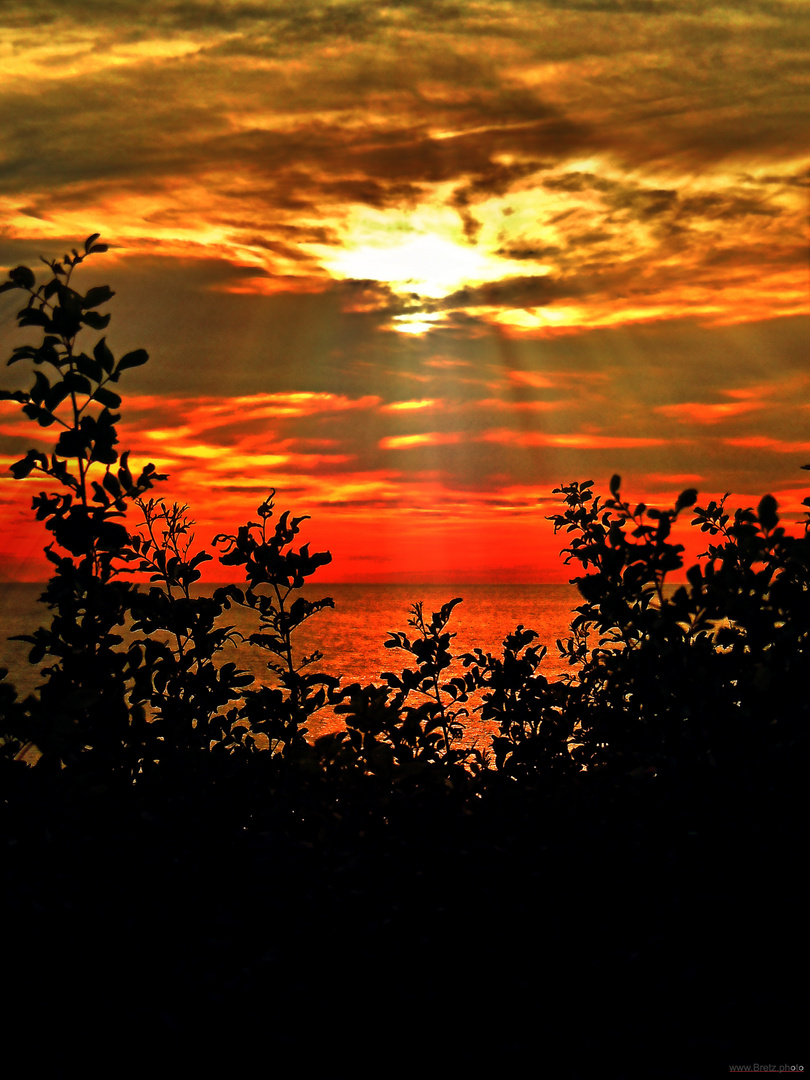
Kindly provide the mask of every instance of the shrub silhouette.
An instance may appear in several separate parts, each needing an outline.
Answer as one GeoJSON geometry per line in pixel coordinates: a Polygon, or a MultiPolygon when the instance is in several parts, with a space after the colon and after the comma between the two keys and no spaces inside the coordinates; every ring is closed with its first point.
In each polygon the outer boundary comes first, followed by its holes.
{"type": "Polygon", "coordinates": [[[549,682],[540,669],[547,652],[547,647],[530,645],[538,636],[537,632],[520,626],[504,640],[502,657],[496,657],[479,649],[463,656],[464,663],[469,668],[472,687],[483,692],[484,701],[480,708],[483,719],[497,721],[500,733],[492,740],[496,769],[501,773],[523,781],[569,775],[578,769],[571,751],[574,736],[574,715],[569,703],[569,688],[563,680],[549,682]]]}
{"type": "Polygon", "coordinates": [[[660,1075],[693,1076],[693,1062],[753,1058],[752,1030],[783,1056],[794,1052],[784,1033],[800,1027],[791,979],[778,978],[805,912],[783,881],[803,842],[801,796],[808,766],[806,673],[810,635],[810,535],[788,536],[771,495],[732,515],[724,499],[701,507],[689,489],[666,511],[627,503],[614,476],[604,502],[590,481],[562,486],[553,528],[564,533],[581,600],[559,652],[569,663],[565,676],[548,679],[536,631],[518,625],[497,656],[476,648],[458,658],[464,673],[450,677],[455,597],[428,618],[416,602],[405,632],[393,632],[385,644],[409,666],[364,687],[315,669],[321,654],[299,655],[295,632],[333,600],[308,600],[299,590],[331,556],[294,547],[305,517],[275,516],[273,491],[249,523],[213,539],[222,566],[239,569],[245,580],[199,595],[200,567],[214,556],[196,548],[189,509],[151,494],[163,479],[149,463],[136,476],[117,436],[120,379],[149,358],[139,349],[117,360],[103,336],[86,352],[79,335],[107,330],[108,287],[76,291],[73,271],[104,249],[95,233],[39,286],[31,269],[17,266],[1,289],[27,293],[19,324],[42,329],[40,344],[15,348],[10,361],[34,366],[30,389],[2,393],[41,428],[60,431],[52,452],[31,449],[11,474],[43,480],[32,509],[52,538],[45,551],[55,571],[42,596],[51,620],[28,636],[31,663],[47,662],[39,692],[21,703],[8,683],[0,682],[0,818],[11,929],[36,927],[36,934],[7,934],[7,984],[18,990],[20,1030],[30,1023],[30,1001],[60,1034],[59,1054],[92,1017],[97,1030],[117,1032],[119,1048],[145,1046],[152,1031],[210,1065],[215,1018],[227,1043],[223,1060],[232,1069],[233,1032],[265,1031],[270,1020],[294,1053],[313,1044],[305,994],[350,1002],[319,1017],[319,1075],[358,1075],[358,1049],[367,1051],[376,1076],[389,1032],[414,1034],[414,1058],[423,1052],[414,1002],[435,1055],[435,1017],[449,1033],[447,1065],[481,1067],[482,1053],[468,1023],[480,1010],[480,987],[496,987],[501,1004],[487,1018],[488,1070],[523,1067],[540,1045],[561,1062],[578,1053],[648,1073],[652,1052],[684,1043],[691,1064],[660,1075]],[[668,584],[684,561],[671,524],[687,510],[709,545],[682,585],[668,584]],[[491,757],[465,745],[465,722],[473,708],[498,725],[491,757]],[[263,650],[269,685],[258,685],[226,655],[234,644],[263,650]],[[306,723],[325,706],[344,718],[346,729],[309,744],[306,723]],[[243,640],[229,620],[238,604],[257,627],[243,640]],[[88,1007],[75,988],[78,968],[95,992],[88,1007]]]}
{"type": "Polygon", "coordinates": [[[764,755],[795,753],[804,744],[803,669],[808,655],[810,539],[785,533],[772,495],[730,517],[724,499],[701,509],[691,488],[667,511],[625,502],[615,475],[606,501],[593,494],[593,481],[560,487],[563,509],[550,520],[568,539],[566,562],[579,562],[584,572],[573,579],[582,595],[568,637],[557,645],[570,667],[564,678],[546,679],[535,631],[518,626],[497,657],[477,649],[460,658],[466,673],[449,679],[452,634],[448,628],[458,597],[428,618],[415,603],[409,621],[417,636],[395,631],[385,644],[416,661],[400,673],[383,672],[377,685],[340,687],[340,677],[313,669],[323,654],[298,655],[293,642],[298,627],[334,601],[306,599],[299,591],[330,555],[292,547],[306,518],[283,513],[272,525],[275,491],[258,507],[258,519],[213,539],[222,566],[241,567],[247,587],[231,584],[203,597],[193,589],[210,554],[195,548],[189,509],[148,495],[163,478],[150,463],[136,477],[118,446],[119,384],[126,371],[148,362],[147,352],[138,349],[116,359],[104,335],[84,352],[84,333],[105,331],[111,317],[98,311],[114,297],[107,285],[77,292],[73,274],[87,259],[107,250],[93,233],[82,249],[47,263],[52,277],[39,286],[31,269],[17,266],[1,288],[29,294],[18,324],[42,329],[41,343],[14,348],[9,364],[30,361],[34,377],[29,389],[2,393],[43,429],[60,429],[52,453],[32,449],[10,469],[16,479],[38,476],[51,485],[33,498],[32,509],[53,537],[44,551],[56,570],[42,597],[52,613],[50,623],[27,636],[32,664],[49,658],[38,696],[21,704],[4,688],[5,758],[36,746],[42,770],[94,771],[130,783],[174,766],[202,768],[212,754],[236,763],[269,748],[272,757],[340,762],[343,772],[420,778],[427,770],[473,778],[488,773],[487,757],[463,744],[464,721],[472,707],[500,726],[493,743],[495,772],[526,781],[552,783],[586,771],[628,776],[663,776],[719,769],[752,769],[764,755]],[[688,509],[710,542],[702,561],[687,570],[687,584],[672,589],[667,577],[683,567],[683,547],[671,540],[672,523],[688,509]],[[321,742],[313,757],[305,726],[313,714],[328,705],[345,719],[345,731],[321,742]],[[266,652],[270,685],[259,685],[224,653],[236,643],[266,652]],[[227,619],[233,604],[252,612],[258,628],[244,641],[227,619]],[[152,586],[144,592],[133,579],[148,575],[152,586]],[[134,531],[128,523],[136,510],[141,516],[134,531]]]}
{"type": "Polygon", "coordinates": [[[34,273],[25,266],[12,270],[1,290],[18,289],[29,294],[28,304],[18,314],[18,325],[42,328],[41,344],[15,347],[8,364],[29,360],[34,366],[34,381],[29,391],[4,392],[2,397],[20,402],[23,412],[45,429],[57,424],[61,430],[51,455],[33,449],[10,469],[16,480],[35,475],[54,482],[58,490],[42,491],[33,499],[32,509],[54,538],[44,551],[56,570],[41,598],[53,612],[50,627],[42,627],[26,639],[32,646],[31,663],[39,663],[46,655],[54,661],[44,672],[39,707],[31,715],[29,729],[18,736],[34,742],[43,755],[42,767],[70,766],[86,755],[103,768],[130,780],[136,774],[146,730],[144,712],[130,709],[126,691],[137,665],[137,656],[119,648],[123,641],[120,631],[132,602],[133,585],[121,576],[132,556],[128,547],[129,535],[122,521],[128,507],[160,479],[153,465],[147,465],[136,479],[130,471],[127,452],[118,455],[116,425],[121,398],[113,389],[125,371],[145,363],[149,356],[140,349],[116,359],[102,336],[90,355],[79,348],[78,339],[84,330],[105,330],[110,317],[95,310],[112,299],[112,290],[102,285],[81,294],[73,286],[73,273],[88,257],[106,250],[95,233],[86,240],[82,255],[75,251],[49,263],[52,279],[37,287],[34,273]]]}
{"type": "Polygon", "coordinates": [[[187,506],[152,499],[137,501],[142,514],[141,531],[130,536],[129,548],[137,557],[136,569],[156,583],[147,594],[137,590],[132,599],[131,612],[133,640],[128,649],[139,657],[130,701],[150,710],[151,755],[140,767],[150,773],[158,763],[165,769],[169,764],[188,769],[196,758],[216,748],[230,752],[242,744],[245,732],[236,725],[236,709],[227,709],[254,679],[231,662],[218,665],[215,660],[227,645],[237,642],[240,636],[231,625],[222,625],[222,597],[195,596],[191,590],[200,577],[199,565],[213,558],[205,551],[192,552],[194,523],[187,515],[187,506]]]}
{"type": "Polygon", "coordinates": [[[302,748],[307,732],[305,725],[309,717],[326,705],[328,690],[338,686],[339,678],[305,670],[323,658],[319,649],[307,656],[296,657],[293,645],[293,635],[304,622],[326,607],[335,607],[331,597],[313,600],[298,595],[288,604],[290,596],[301,589],[316,570],[331,561],[331,553],[310,553],[308,544],[295,551],[291,545],[306,517],[291,517],[286,510],[276,523],[272,534],[268,534],[268,524],[273,512],[273,493],[258,509],[259,523],[249,522],[234,535],[218,534],[213,542],[224,549],[219,561],[225,566],[244,566],[248,588],[245,592],[232,588],[218,591],[217,596],[226,601],[233,600],[257,613],[261,629],[250,635],[247,642],[276,657],[266,665],[277,676],[279,686],[272,688],[264,686],[246,693],[243,717],[249,723],[250,738],[257,734],[265,735],[271,749],[289,753],[302,748]]]}
{"type": "Polygon", "coordinates": [[[332,556],[289,547],[304,519],[283,514],[271,536],[265,529],[273,511],[272,495],[259,508],[260,524],[248,523],[234,536],[218,535],[223,565],[244,565],[249,588],[227,587],[207,597],[191,593],[210,554],[194,550],[188,507],[144,497],[163,477],[148,463],[136,480],[129,468],[129,452],[117,450],[120,397],[112,388],[126,371],[149,361],[145,350],[135,350],[116,360],[104,336],[86,353],[78,342],[85,330],[105,330],[111,317],[96,310],[115,295],[106,285],[80,293],[74,288],[73,273],[89,257],[107,250],[94,233],[79,251],[48,263],[52,278],[40,286],[30,268],[16,267],[0,290],[24,290],[30,298],[17,317],[20,326],[42,327],[42,343],[16,347],[8,364],[31,360],[34,378],[30,391],[4,391],[1,397],[21,403],[23,413],[44,428],[57,425],[62,429],[51,455],[33,449],[10,469],[16,479],[42,475],[58,488],[35,496],[32,507],[54,538],[44,551],[56,570],[41,599],[53,612],[50,624],[23,638],[31,644],[31,663],[52,659],[37,697],[24,708],[6,703],[6,756],[33,744],[41,756],[40,769],[75,769],[80,776],[117,776],[126,783],[152,775],[157,765],[188,767],[213,751],[240,756],[256,748],[256,735],[265,735],[272,748],[296,746],[304,738],[306,718],[325,703],[325,690],[314,687],[338,683],[329,677],[301,673],[319,654],[294,662],[291,637],[303,621],[331,602],[297,599],[285,608],[286,599],[332,556]],[[283,663],[269,663],[282,687],[245,691],[254,679],[235,664],[214,661],[240,635],[222,617],[234,602],[254,609],[262,628],[248,642],[277,654],[283,663]],[[140,512],[139,531],[130,532],[124,520],[135,506],[140,512]],[[154,585],[145,593],[130,579],[146,574],[154,585]]]}
{"type": "Polygon", "coordinates": [[[809,654],[807,598],[810,587],[810,540],[806,519],[803,536],[791,537],[778,522],[776,500],[767,494],[756,510],[736,510],[732,525],[722,502],[700,508],[695,490],[683,491],[672,510],[662,511],[631,505],[621,498],[619,476],[612,477],[610,497],[602,504],[589,483],[568,485],[555,492],[564,496],[566,509],[553,517],[555,531],[565,530],[570,539],[565,561],[578,561],[586,572],[574,579],[584,600],[572,624],[572,637],[559,647],[577,673],[569,682],[568,711],[572,711],[578,728],[574,757],[586,766],[662,772],[701,768],[757,767],[772,750],[797,749],[805,727],[801,672],[809,654]],[[710,544],[704,560],[687,570],[687,584],[665,592],[666,576],[683,565],[683,546],[669,541],[671,526],[679,514],[693,505],[693,524],[721,542],[710,544]],[[597,647],[588,648],[591,634],[599,634],[597,647]]]}
{"type": "Polygon", "coordinates": [[[333,695],[336,713],[343,716],[347,731],[323,743],[323,749],[333,752],[331,743],[344,743],[350,759],[365,771],[391,778],[396,774],[403,778],[424,778],[427,771],[447,778],[480,771],[486,763],[481,752],[463,744],[464,720],[469,714],[465,704],[479,686],[474,676],[446,678],[453,659],[449,646],[454,635],[447,628],[454,608],[463,601],[455,597],[426,620],[422,602],[412,605],[408,625],[417,631],[415,638],[403,632],[391,632],[386,648],[405,652],[414,658],[416,666],[405,668],[401,673],[383,672],[381,678],[384,685],[352,685],[333,695]]]}

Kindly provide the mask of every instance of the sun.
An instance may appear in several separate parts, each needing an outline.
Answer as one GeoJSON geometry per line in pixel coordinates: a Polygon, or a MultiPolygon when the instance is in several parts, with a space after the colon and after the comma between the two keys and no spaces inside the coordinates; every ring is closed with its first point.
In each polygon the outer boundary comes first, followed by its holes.
{"type": "Polygon", "coordinates": [[[330,270],[339,276],[360,279],[371,279],[389,284],[398,293],[415,293],[427,299],[438,299],[458,290],[468,283],[477,283],[487,279],[490,273],[487,258],[473,246],[435,235],[418,234],[394,243],[387,237],[376,243],[362,243],[355,247],[347,247],[332,260],[330,270]]]}
{"type": "MultiPolygon", "coordinates": [[[[473,301],[469,290],[508,279],[516,274],[514,261],[501,253],[509,224],[503,213],[502,200],[494,199],[475,208],[480,227],[474,240],[465,231],[465,222],[450,201],[451,192],[445,191],[417,208],[354,208],[335,230],[340,238],[339,244],[308,245],[325,270],[335,279],[379,282],[406,303],[406,312],[393,316],[386,329],[417,336],[430,333],[445,322],[457,299],[459,307],[469,307],[473,301]],[[436,301],[449,301],[438,311],[436,301]]],[[[536,258],[521,261],[521,275],[543,277],[553,269],[536,258]]]]}
{"type": "Polygon", "coordinates": [[[472,243],[464,233],[463,224],[456,209],[438,198],[417,208],[389,208],[382,210],[366,207],[353,209],[339,229],[340,245],[318,245],[317,255],[326,269],[336,278],[377,281],[386,284],[397,294],[409,298],[416,296],[427,301],[443,298],[468,285],[475,285],[503,276],[504,270],[500,260],[489,251],[487,243],[472,243]]]}

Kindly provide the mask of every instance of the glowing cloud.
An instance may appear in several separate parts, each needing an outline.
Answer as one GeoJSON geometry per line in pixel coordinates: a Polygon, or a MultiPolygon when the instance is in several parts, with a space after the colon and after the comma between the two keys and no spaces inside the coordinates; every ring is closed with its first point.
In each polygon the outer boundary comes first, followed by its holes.
{"type": "MultiPolygon", "coordinates": [[[[545,575],[556,571],[558,542],[538,539],[547,525],[534,500],[568,477],[606,481],[618,469],[666,496],[699,474],[708,490],[794,491],[808,441],[807,109],[797,87],[807,63],[805,3],[759,2],[737,10],[699,2],[631,3],[519,0],[496,4],[249,3],[62,3],[2,5],[0,32],[2,154],[0,177],[0,263],[36,265],[100,230],[109,253],[81,270],[88,286],[108,281],[116,292],[108,340],[117,354],[143,345],[154,359],[123,384],[121,444],[172,474],[165,488],[216,532],[250,516],[269,486],[282,488],[303,514],[325,509],[324,542],[349,559],[369,559],[392,575],[425,570],[425,536],[448,573],[462,548],[469,575],[512,573],[494,566],[494,551],[521,575],[542,549],[545,575]],[[528,532],[501,544],[499,530],[520,516],[528,532]],[[481,545],[458,544],[458,524],[481,545]]],[[[31,484],[0,477],[0,557],[17,566],[25,543],[31,484]]],[[[0,403],[0,458],[9,465],[54,434],[22,422],[15,403],[0,403]]],[[[10,341],[18,297],[0,295],[0,328],[10,341]]],[[[0,369],[3,388],[19,387],[17,367],[0,369]]]]}
{"type": "Polygon", "coordinates": [[[405,450],[428,446],[440,446],[456,444],[462,441],[462,434],[445,432],[431,432],[419,434],[387,437],[380,440],[379,447],[383,450],[405,450]]]}
{"type": "Polygon", "coordinates": [[[481,441],[516,445],[523,447],[550,447],[585,450],[624,449],[666,445],[669,440],[658,438],[610,436],[587,434],[549,434],[534,432],[522,432],[505,429],[497,429],[484,432],[480,437],[481,441]]]}
{"type": "Polygon", "coordinates": [[[441,403],[434,399],[421,399],[419,400],[412,400],[391,402],[381,406],[380,409],[384,412],[408,412],[434,409],[438,407],[441,403]]]}
{"type": "Polygon", "coordinates": [[[730,418],[758,410],[764,407],[764,403],[752,401],[740,401],[732,403],[710,403],[688,402],[670,405],[656,406],[654,411],[660,414],[677,420],[681,423],[716,424],[730,418]]]}

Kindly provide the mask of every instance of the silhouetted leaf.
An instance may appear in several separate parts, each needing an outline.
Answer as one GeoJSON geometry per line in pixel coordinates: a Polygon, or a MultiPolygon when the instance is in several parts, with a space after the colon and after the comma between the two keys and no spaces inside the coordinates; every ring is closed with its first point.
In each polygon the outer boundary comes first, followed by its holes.
{"type": "Polygon", "coordinates": [[[20,326],[41,326],[47,328],[55,328],[53,321],[46,312],[40,309],[32,307],[28,307],[18,314],[18,322],[20,326]]]}
{"type": "Polygon", "coordinates": [[[46,394],[44,403],[48,410],[52,411],[56,409],[61,402],[69,395],[70,391],[69,385],[63,381],[52,386],[46,394]]]}
{"type": "Polygon", "coordinates": [[[121,494],[121,485],[114,475],[108,471],[105,475],[103,481],[104,488],[112,494],[115,499],[119,498],[121,494]]]}
{"type": "Polygon", "coordinates": [[[107,388],[102,386],[97,388],[92,395],[94,399],[107,408],[116,408],[121,405],[121,397],[117,394],[107,388]]]}
{"type": "Polygon", "coordinates": [[[698,495],[697,489],[691,488],[683,491],[678,497],[675,507],[676,511],[680,511],[680,510],[693,505],[696,502],[698,495]]]}
{"type": "Polygon", "coordinates": [[[778,523],[779,519],[777,513],[777,501],[772,495],[766,494],[760,501],[758,506],[757,515],[759,521],[763,528],[767,531],[774,529],[778,523]]]}
{"type": "Polygon", "coordinates": [[[92,486],[94,493],[93,501],[97,502],[106,507],[110,504],[110,496],[105,492],[103,487],[97,481],[93,481],[92,486]]]}
{"type": "Polygon", "coordinates": [[[119,372],[128,368],[136,367],[144,364],[148,361],[149,357],[148,353],[142,349],[137,349],[122,356],[118,363],[117,368],[119,372]]]}
{"type": "Polygon", "coordinates": [[[94,311],[86,311],[82,317],[82,322],[93,329],[98,330],[103,330],[108,326],[110,319],[110,314],[101,315],[94,311]]]}
{"type": "Polygon", "coordinates": [[[106,337],[102,337],[94,346],[93,353],[96,360],[101,366],[104,371],[108,374],[112,372],[114,364],[114,357],[106,342],[106,337]]]}
{"type": "Polygon", "coordinates": [[[47,469],[47,459],[44,454],[29,449],[29,451],[24,458],[10,466],[10,470],[15,479],[21,479],[28,476],[37,465],[47,469]]]}
{"type": "Polygon", "coordinates": [[[64,383],[71,392],[90,395],[92,391],[91,384],[87,378],[77,372],[67,372],[64,377],[64,383]]]}
{"type": "Polygon", "coordinates": [[[444,625],[450,617],[453,610],[457,605],[463,602],[463,598],[457,597],[448,602],[441,607],[440,616],[442,625],[444,625]]]}
{"type": "Polygon", "coordinates": [[[30,393],[31,401],[38,404],[42,403],[49,392],[51,388],[49,379],[40,371],[34,372],[35,381],[30,393]]]}
{"type": "Polygon", "coordinates": [[[97,382],[101,381],[103,377],[103,369],[98,361],[88,356],[84,353],[80,353],[74,359],[75,364],[78,371],[97,382]]]}
{"type": "Polygon", "coordinates": [[[9,271],[9,276],[10,280],[15,286],[27,289],[33,289],[36,282],[35,274],[27,266],[19,266],[9,271]]]}
{"type": "Polygon", "coordinates": [[[115,294],[107,285],[90,288],[81,303],[82,310],[85,310],[97,307],[109,301],[115,294]]]}

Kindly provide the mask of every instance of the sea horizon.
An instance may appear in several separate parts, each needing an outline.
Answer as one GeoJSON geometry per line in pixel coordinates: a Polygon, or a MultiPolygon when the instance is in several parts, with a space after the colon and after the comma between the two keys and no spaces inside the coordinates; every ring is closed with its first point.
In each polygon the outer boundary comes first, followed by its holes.
{"type": "MultiPolygon", "coordinates": [[[[454,587],[462,588],[467,587],[556,586],[567,587],[574,584],[569,580],[528,581],[524,580],[512,581],[465,581],[417,579],[412,580],[364,581],[355,580],[347,581],[329,579],[307,584],[306,588],[330,587],[334,585],[349,586],[404,586],[454,587]]],[[[50,579],[7,579],[0,577],[0,587],[21,585],[32,586],[46,586],[50,579]]],[[[205,587],[216,588],[233,583],[232,579],[214,580],[207,579],[198,583],[205,587]]],[[[152,585],[150,581],[138,581],[137,584],[152,585]]]]}

